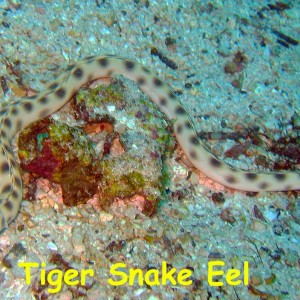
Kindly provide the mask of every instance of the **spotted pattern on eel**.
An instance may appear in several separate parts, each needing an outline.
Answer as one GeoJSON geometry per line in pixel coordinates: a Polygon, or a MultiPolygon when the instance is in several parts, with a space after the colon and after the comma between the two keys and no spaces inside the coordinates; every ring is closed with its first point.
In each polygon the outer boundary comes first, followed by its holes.
{"type": "Polygon", "coordinates": [[[146,68],[140,64],[124,58],[112,55],[90,56],[69,68],[68,72],[58,80],[50,85],[45,91],[33,97],[23,99],[0,112],[1,121],[0,136],[0,231],[8,226],[15,218],[19,210],[22,199],[22,183],[19,168],[14,157],[10,142],[17,132],[31,123],[55,112],[68,102],[74,93],[82,86],[92,80],[105,77],[110,77],[115,74],[120,74],[136,82],[139,88],[155,102],[163,113],[172,121],[174,132],[178,142],[185,154],[195,167],[213,180],[223,185],[234,189],[246,191],[279,191],[300,189],[300,173],[295,172],[267,173],[257,173],[234,168],[221,161],[212,154],[204,143],[198,138],[192,122],[188,114],[172,90],[161,80],[146,68]]]}

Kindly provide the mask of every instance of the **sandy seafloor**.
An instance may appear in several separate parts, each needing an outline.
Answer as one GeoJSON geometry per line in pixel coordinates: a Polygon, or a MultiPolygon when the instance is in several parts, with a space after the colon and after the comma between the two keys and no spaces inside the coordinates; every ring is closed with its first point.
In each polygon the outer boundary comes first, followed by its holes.
{"type": "MultiPolygon", "coordinates": [[[[121,214],[92,209],[90,204],[70,208],[54,202],[50,197],[39,197],[33,202],[24,201],[19,216],[0,237],[0,299],[300,299],[300,212],[299,194],[295,193],[265,192],[254,195],[232,190],[216,184],[185,164],[184,154],[177,150],[169,164],[171,178],[169,198],[163,202],[154,217],[147,217],[130,207],[121,214]],[[59,266],[48,261],[52,254],[61,254],[61,259],[77,270],[92,268],[95,272],[94,278],[89,280],[86,287],[63,285],[59,293],[51,294],[37,283],[39,273],[35,269],[30,286],[25,283],[24,273],[17,265],[17,261],[48,262],[47,271],[59,266]],[[142,285],[112,287],[106,282],[110,276],[109,269],[113,263],[124,262],[129,268],[158,269],[163,261],[178,269],[188,268],[193,271],[192,284],[187,286],[170,284],[154,286],[142,285]],[[227,268],[241,269],[244,261],[248,261],[250,281],[248,285],[213,287],[207,283],[207,262],[218,259],[224,261],[227,268]],[[9,259],[11,266],[3,263],[4,256],[9,259]],[[212,201],[223,197],[225,202],[212,201]]],[[[118,54],[138,61],[151,69],[173,89],[180,92],[179,98],[192,117],[199,133],[219,133],[218,138],[208,140],[216,153],[221,156],[236,143],[232,140],[222,138],[222,134],[257,126],[262,134],[276,140],[282,136],[299,137],[300,100],[299,95],[299,45],[285,46],[279,43],[273,29],[300,40],[300,1],[287,1],[289,9],[269,9],[270,1],[129,1],[50,1],[0,1],[1,18],[0,31],[0,57],[13,64],[18,60],[23,82],[33,90],[42,90],[45,83],[51,82],[69,65],[86,56],[104,53],[118,54]],[[239,71],[233,74],[224,72],[224,67],[239,50],[245,54],[246,60],[239,71]],[[149,52],[155,46],[167,57],[178,64],[175,71],[149,52]],[[175,45],[165,45],[167,37],[175,40],[175,45]]],[[[249,149],[251,155],[227,160],[235,166],[257,170],[265,169],[254,162],[257,155],[264,155],[271,163],[279,158],[262,146],[249,149]]],[[[18,83],[3,61],[0,65],[1,74],[11,86],[18,83]]],[[[1,88],[1,103],[13,101],[16,89],[12,89],[4,96],[1,88]]],[[[225,283],[225,275],[218,279],[225,283]]]]}

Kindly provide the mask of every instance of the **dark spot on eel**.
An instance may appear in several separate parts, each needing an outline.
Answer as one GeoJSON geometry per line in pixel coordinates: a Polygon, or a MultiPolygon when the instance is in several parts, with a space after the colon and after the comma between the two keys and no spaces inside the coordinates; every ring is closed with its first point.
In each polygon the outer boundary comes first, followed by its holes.
{"type": "Polygon", "coordinates": [[[176,131],[178,134],[181,134],[183,129],[182,125],[181,124],[177,126],[176,131]]]}
{"type": "Polygon", "coordinates": [[[26,111],[30,112],[31,110],[32,112],[33,107],[32,103],[28,102],[24,103],[23,105],[26,111]]]}
{"type": "Polygon", "coordinates": [[[55,95],[60,98],[63,98],[65,96],[66,92],[64,88],[59,88],[56,92],[55,90],[55,95]]]}
{"type": "Polygon", "coordinates": [[[184,107],[178,106],[177,106],[175,110],[175,113],[178,115],[184,115],[186,113],[184,109],[182,108],[184,107]]]}
{"type": "Polygon", "coordinates": [[[237,182],[236,178],[233,176],[228,176],[225,178],[228,183],[232,183],[232,184],[237,182]]]}
{"type": "Polygon", "coordinates": [[[275,173],[277,174],[274,174],[274,177],[279,181],[284,181],[286,178],[286,174],[279,173],[275,173]]]}
{"type": "Polygon", "coordinates": [[[108,63],[108,59],[106,58],[101,58],[97,60],[99,61],[97,62],[101,65],[99,66],[106,67],[107,67],[109,62],[108,63]]]}
{"type": "Polygon", "coordinates": [[[139,77],[137,80],[137,84],[140,85],[146,84],[145,83],[145,79],[143,77],[139,77]]]}
{"type": "Polygon", "coordinates": [[[193,159],[197,159],[197,155],[195,151],[190,151],[189,155],[190,153],[190,155],[193,159]]]}
{"type": "Polygon", "coordinates": [[[199,145],[199,138],[198,140],[197,136],[191,136],[190,138],[190,142],[195,145],[199,145]]]}
{"type": "Polygon", "coordinates": [[[73,73],[74,77],[78,78],[78,79],[82,78],[83,74],[83,70],[82,69],[78,67],[78,68],[75,69],[73,73]]]}
{"type": "Polygon", "coordinates": [[[211,166],[218,168],[220,168],[222,164],[222,163],[215,158],[213,156],[212,158],[211,156],[210,161],[211,166]]]}
{"type": "Polygon", "coordinates": [[[2,173],[6,173],[9,172],[10,168],[8,163],[7,162],[3,162],[1,166],[1,171],[2,173]]]}
{"type": "Polygon", "coordinates": [[[165,98],[161,98],[160,100],[160,104],[161,106],[165,106],[167,104],[167,100],[165,98]]]}
{"type": "Polygon", "coordinates": [[[153,80],[153,84],[157,87],[159,87],[163,85],[163,82],[159,79],[155,77],[153,80]]]}
{"type": "Polygon", "coordinates": [[[264,182],[260,183],[258,187],[263,190],[267,188],[269,186],[268,183],[264,182]]]}
{"type": "Polygon", "coordinates": [[[125,66],[128,71],[132,71],[133,70],[135,65],[132,61],[126,60],[124,62],[125,66]]]}
{"type": "Polygon", "coordinates": [[[245,173],[245,177],[249,180],[253,181],[257,179],[258,175],[254,173],[245,173]]]}

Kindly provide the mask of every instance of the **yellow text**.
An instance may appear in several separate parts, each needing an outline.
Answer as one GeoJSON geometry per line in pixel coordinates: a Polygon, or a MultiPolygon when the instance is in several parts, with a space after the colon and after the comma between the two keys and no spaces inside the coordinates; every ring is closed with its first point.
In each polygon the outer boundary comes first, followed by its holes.
{"type": "Polygon", "coordinates": [[[225,262],[221,261],[210,261],[208,264],[208,284],[211,286],[215,286],[215,287],[224,285],[224,282],[220,281],[215,281],[214,282],[213,277],[217,276],[221,276],[225,275],[225,280],[228,285],[236,286],[242,284],[242,280],[243,280],[243,284],[247,286],[249,283],[249,265],[248,261],[244,261],[243,266],[243,276],[242,274],[242,270],[234,269],[228,269],[225,273],[222,269],[216,270],[215,271],[214,267],[223,267],[225,266],[225,262]]]}
{"type": "Polygon", "coordinates": [[[137,282],[141,286],[145,284],[151,286],[165,285],[169,282],[173,285],[177,285],[177,284],[185,286],[192,284],[192,280],[188,278],[192,275],[192,271],[188,269],[182,269],[176,273],[177,271],[175,267],[168,269],[167,263],[163,260],[160,270],[156,269],[151,269],[145,272],[141,269],[137,268],[135,269],[131,268],[127,270],[126,267],[127,267],[125,263],[117,263],[113,265],[110,269],[111,275],[118,276],[118,280],[112,279],[108,279],[108,283],[113,286],[119,286],[123,285],[128,284],[132,286],[137,282]]]}
{"type": "Polygon", "coordinates": [[[48,293],[58,293],[61,289],[63,281],[67,285],[71,286],[80,285],[84,286],[86,282],[86,276],[94,277],[94,270],[90,269],[84,269],[80,271],[73,269],[69,269],[64,272],[64,271],[57,269],[53,269],[46,273],[46,263],[42,262],[40,267],[40,264],[35,262],[18,262],[18,266],[25,269],[25,281],[27,285],[31,285],[31,268],[40,268],[40,281],[41,285],[45,285],[47,283],[52,286],[48,288],[48,293]]]}

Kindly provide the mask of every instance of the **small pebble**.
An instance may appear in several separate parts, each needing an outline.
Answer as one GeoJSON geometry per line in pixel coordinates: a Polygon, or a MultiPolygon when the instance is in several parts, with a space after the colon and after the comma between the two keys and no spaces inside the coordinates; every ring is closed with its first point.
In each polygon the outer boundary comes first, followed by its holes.
{"type": "Polygon", "coordinates": [[[113,220],[113,215],[112,215],[108,213],[102,212],[99,217],[101,222],[109,222],[113,220]]]}

